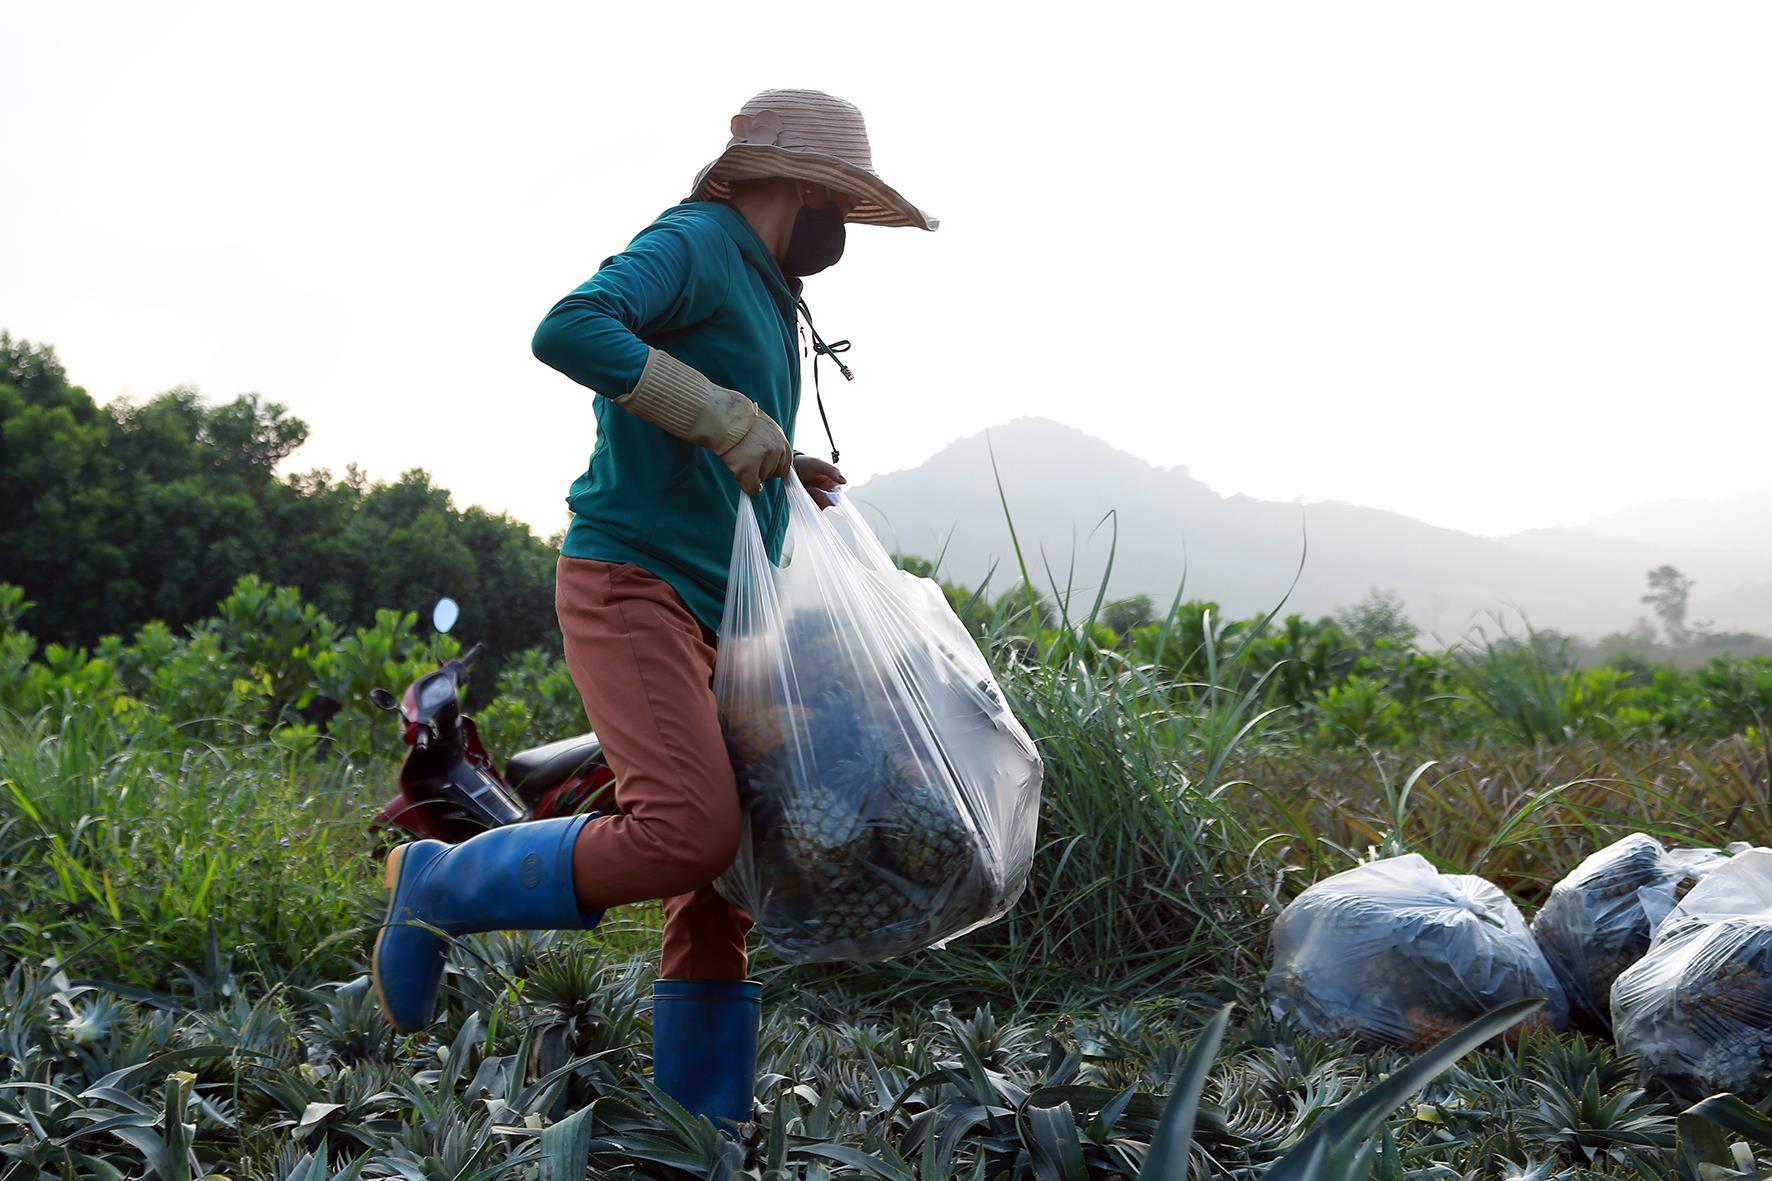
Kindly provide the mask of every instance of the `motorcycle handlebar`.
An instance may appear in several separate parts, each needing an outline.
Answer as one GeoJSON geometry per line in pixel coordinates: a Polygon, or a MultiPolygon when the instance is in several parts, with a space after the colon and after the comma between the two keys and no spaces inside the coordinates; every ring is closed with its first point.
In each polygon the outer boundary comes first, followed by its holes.
{"type": "Polygon", "coordinates": [[[460,656],[454,659],[443,663],[440,667],[447,670],[454,670],[458,679],[465,679],[467,669],[484,650],[484,643],[476,643],[460,656]]]}

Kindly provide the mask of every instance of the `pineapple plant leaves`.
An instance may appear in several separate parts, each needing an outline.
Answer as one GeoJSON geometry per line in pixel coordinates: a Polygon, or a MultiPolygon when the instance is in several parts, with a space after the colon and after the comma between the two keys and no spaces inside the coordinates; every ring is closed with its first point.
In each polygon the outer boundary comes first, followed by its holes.
{"type": "Polygon", "coordinates": [[[341,1111],[346,1110],[346,1105],[337,1103],[326,1103],[315,1101],[307,1104],[294,1131],[300,1137],[320,1130],[328,1123],[333,1121],[341,1111]]]}
{"type": "Polygon", "coordinates": [[[544,1129],[540,1137],[539,1181],[580,1181],[585,1175],[592,1144],[592,1106],[586,1106],[571,1116],[544,1129]]]}
{"type": "Polygon", "coordinates": [[[1710,1097],[1690,1106],[1677,1118],[1679,1158],[1693,1176],[1772,1177],[1772,1168],[1757,1168],[1752,1145],[1772,1149],[1772,1117],[1735,1095],[1725,1094],[1710,1097]],[[1727,1132],[1742,1138],[1732,1145],[1727,1132]],[[1719,1169],[1738,1170],[1726,1174],[1719,1169]]]}
{"type": "Polygon", "coordinates": [[[1055,1107],[1030,1107],[1024,1110],[1027,1142],[1030,1148],[1036,1181],[1088,1181],[1089,1174],[1079,1137],[1076,1118],[1069,1105],[1062,1103],[1055,1107]]]}
{"type": "Polygon", "coordinates": [[[300,1158],[287,1174],[285,1181],[359,1181],[364,1167],[370,1158],[371,1153],[365,1152],[340,1170],[333,1172],[329,1167],[325,1154],[307,1154],[300,1158]]]}
{"type": "Polygon", "coordinates": [[[210,1058],[265,1057],[261,1054],[218,1045],[200,1045],[173,1049],[162,1052],[145,1061],[121,1068],[104,1075],[81,1092],[81,1098],[95,1099],[99,1098],[110,1099],[127,1093],[120,1090],[122,1084],[138,1073],[155,1074],[174,1064],[210,1058]]]}
{"type": "Polygon", "coordinates": [[[1734,1132],[1759,1145],[1772,1149],[1772,1119],[1759,1109],[1736,1096],[1725,1094],[1711,1097],[1689,1107],[1680,1118],[1681,1128],[1688,1126],[1687,1121],[1704,1121],[1734,1132]]]}
{"type": "Polygon", "coordinates": [[[890,1147],[882,1146],[878,1154],[872,1154],[851,1146],[838,1144],[810,1144],[796,1148],[793,1155],[818,1157],[838,1162],[882,1181],[918,1181],[906,1162],[890,1147]]]}
{"type": "Polygon", "coordinates": [[[1417,1091],[1453,1067],[1462,1056],[1512,1028],[1544,1004],[1543,998],[1524,998],[1494,1009],[1423,1053],[1375,1087],[1341,1105],[1325,1117],[1265,1175],[1265,1181],[1349,1181],[1366,1176],[1363,1167],[1373,1148],[1371,1138],[1383,1120],[1417,1091]]]}
{"type": "Polygon", "coordinates": [[[476,1011],[465,1021],[448,1050],[444,1063],[439,1094],[453,1094],[465,1073],[476,1043],[485,1037],[486,1023],[482,1014],[476,1011]]]}
{"type": "Polygon", "coordinates": [[[1608,1096],[1603,1089],[1600,1071],[1590,1073],[1574,1087],[1559,1081],[1533,1080],[1542,1097],[1538,1110],[1527,1116],[1527,1123],[1537,1124],[1545,1141],[1563,1147],[1570,1155],[1591,1160],[1603,1153],[1618,1159],[1628,1158],[1627,1148],[1669,1148],[1673,1142],[1672,1122],[1663,1114],[1661,1104],[1642,1104],[1643,1090],[1624,1091],[1608,1096]]]}
{"type": "Polygon", "coordinates": [[[1188,1159],[1193,1143],[1193,1132],[1201,1096],[1212,1064],[1222,1043],[1230,1018],[1231,1006],[1227,1005],[1219,1011],[1201,1032],[1187,1058],[1177,1070],[1171,1085],[1171,1097],[1163,1113],[1139,1174],[1140,1181],[1185,1181],[1188,1175],[1188,1159]]]}

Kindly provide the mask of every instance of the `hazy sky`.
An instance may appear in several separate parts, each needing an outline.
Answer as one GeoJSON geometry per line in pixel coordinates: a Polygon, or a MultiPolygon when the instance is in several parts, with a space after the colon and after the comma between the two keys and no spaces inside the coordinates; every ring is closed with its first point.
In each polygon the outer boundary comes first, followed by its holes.
{"type": "MultiPolygon", "coordinates": [[[[845,261],[807,286],[822,333],[854,340],[852,385],[825,367],[827,402],[850,479],[915,465],[952,439],[1023,414],[1052,416],[1160,465],[1185,465],[1220,492],[1360,502],[1483,533],[1568,522],[1650,498],[1724,494],[1772,483],[1772,215],[1772,6],[1761,3],[1298,3],[1069,6],[990,5],[526,4],[76,4],[8,0],[0,8],[0,328],[56,345],[73,378],[102,400],[190,383],[215,400],[252,390],[285,404],[313,428],[296,467],[363,465],[378,478],[421,464],[458,495],[554,531],[592,443],[591,394],[533,360],[528,339],[545,310],[672,202],[725,143],[729,118],[755,90],[816,86],[862,107],[882,175],[945,223],[938,233],[853,227],[845,261]]],[[[824,450],[809,390],[795,442],[824,450]]]]}

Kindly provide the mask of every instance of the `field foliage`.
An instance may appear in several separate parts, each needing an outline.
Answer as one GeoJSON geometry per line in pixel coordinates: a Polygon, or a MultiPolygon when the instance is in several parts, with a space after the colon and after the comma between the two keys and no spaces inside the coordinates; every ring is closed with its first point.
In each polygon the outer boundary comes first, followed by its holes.
{"type": "MultiPolygon", "coordinates": [[[[1320,1042],[1265,1016],[1258,993],[1273,914],[1309,882],[1378,854],[1417,850],[1446,868],[1485,874],[1530,910],[1578,859],[1625,831],[1649,831],[1678,842],[1768,842],[1772,661],[1720,657],[1689,671],[1637,662],[1579,667],[1559,639],[1494,626],[1443,652],[1327,619],[1223,619],[1212,604],[1177,602],[1159,619],[1066,618],[1034,597],[947,590],[985,645],[1048,766],[1039,852],[1029,890],[1010,916],[946,948],[876,965],[790,967],[758,955],[768,999],[760,1119],[736,1142],[685,1118],[650,1090],[646,1000],[656,948],[655,916],[642,906],[591,933],[476,936],[456,946],[439,1026],[425,1036],[391,1037],[362,977],[381,897],[368,817],[393,788],[397,732],[366,700],[458,650],[397,610],[345,627],[289,589],[245,577],[207,619],[74,646],[37,643],[23,592],[0,585],[0,1178],[20,1178],[701,1176],[934,1178],[1233,1177],[1731,1177],[1772,1169],[1772,1123],[1746,1102],[1718,1099],[1689,1112],[1637,1087],[1634,1068],[1599,1040],[1538,1034],[1409,1072],[1397,1056],[1320,1042]]],[[[579,701],[558,659],[540,650],[509,654],[475,715],[497,755],[582,729],[579,701]]]]}

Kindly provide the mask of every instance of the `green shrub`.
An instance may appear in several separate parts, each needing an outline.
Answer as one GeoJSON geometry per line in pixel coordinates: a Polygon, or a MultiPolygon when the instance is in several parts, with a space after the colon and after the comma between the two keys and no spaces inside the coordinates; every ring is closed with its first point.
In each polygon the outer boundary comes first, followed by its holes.
{"type": "Polygon", "coordinates": [[[1337,747],[1351,742],[1384,747],[1405,738],[1403,705],[1380,680],[1356,674],[1327,688],[1311,702],[1311,713],[1315,720],[1314,739],[1318,747],[1337,747]]]}
{"type": "Polygon", "coordinates": [[[494,699],[474,714],[484,742],[497,757],[506,758],[524,749],[588,731],[589,726],[580,697],[564,661],[541,650],[531,649],[508,658],[500,672],[494,699]]]}

